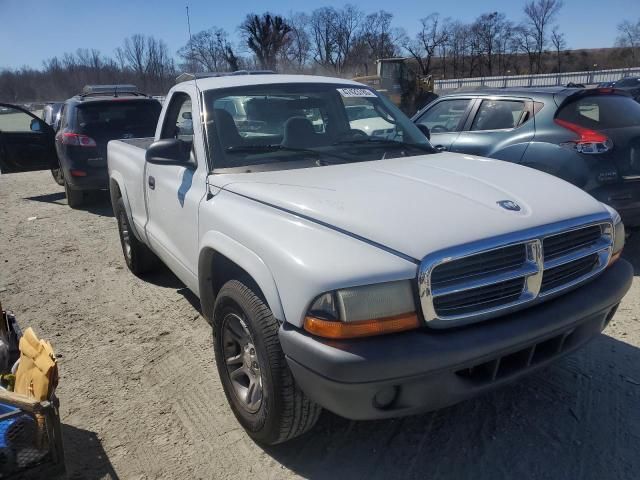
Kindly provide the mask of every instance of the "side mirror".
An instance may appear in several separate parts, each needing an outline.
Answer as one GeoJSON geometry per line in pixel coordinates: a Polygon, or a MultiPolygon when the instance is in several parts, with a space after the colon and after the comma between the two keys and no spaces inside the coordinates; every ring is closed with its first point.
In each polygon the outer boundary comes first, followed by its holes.
{"type": "Polygon", "coordinates": [[[44,130],[42,127],[42,121],[38,119],[34,118],[33,118],[30,123],[30,130],[33,132],[40,132],[44,130]]]}
{"type": "Polygon", "coordinates": [[[185,166],[194,165],[194,163],[191,159],[191,144],[180,139],[171,138],[159,140],[151,144],[146,151],[145,157],[147,162],[152,164],[181,165],[185,166]]]}
{"type": "Polygon", "coordinates": [[[425,136],[429,141],[431,139],[430,132],[429,128],[426,125],[418,123],[419,124],[416,124],[418,128],[425,136]]]}

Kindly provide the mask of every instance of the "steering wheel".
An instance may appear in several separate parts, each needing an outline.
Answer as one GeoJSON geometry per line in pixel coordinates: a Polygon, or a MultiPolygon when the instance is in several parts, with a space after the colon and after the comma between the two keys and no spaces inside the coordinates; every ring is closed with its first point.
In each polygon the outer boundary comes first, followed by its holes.
{"type": "Polygon", "coordinates": [[[359,129],[350,129],[350,130],[339,135],[338,141],[353,140],[364,139],[369,138],[369,135],[365,132],[359,129]]]}
{"type": "Polygon", "coordinates": [[[449,132],[449,129],[443,125],[434,125],[434,126],[430,128],[430,132],[433,133],[444,133],[449,132]]]}

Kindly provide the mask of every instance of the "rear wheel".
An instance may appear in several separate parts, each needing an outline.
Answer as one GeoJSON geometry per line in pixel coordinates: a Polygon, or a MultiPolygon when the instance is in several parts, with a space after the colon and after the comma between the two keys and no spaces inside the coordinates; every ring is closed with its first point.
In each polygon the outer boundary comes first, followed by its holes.
{"type": "Polygon", "coordinates": [[[63,172],[62,168],[58,167],[58,168],[51,169],[51,173],[56,183],[61,186],[64,186],[64,179],[63,172]]]}
{"type": "Polygon", "coordinates": [[[80,190],[75,190],[70,187],[67,182],[63,180],[63,184],[65,188],[65,192],[67,200],[69,207],[76,209],[82,206],[84,202],[84,192],[80,190]]]}
{"type": "Polygon", "coordinates": [[[224,285],[217,296],[214,308],[215,353],[217,367],[227,399],[237,419],[251,437],[263,444],[277,444],[301,435],[314,426],[321,412],[321,407],[313,402],[299,389],[287,364],[278,339],[279,324],[261,298],[243,282],[232,280],[224,285]]]}
{"type": "Polygon", "coordinates": [[[114,213],[117,219],[120,239],[124,257],[127,265],[131,272],[138,276],[151,270],[157,265],[159,261],[155,254],[145,245],[138,240],[132,231],[125,209],[123,200],[121,197],[116,201],[114,213]]]}

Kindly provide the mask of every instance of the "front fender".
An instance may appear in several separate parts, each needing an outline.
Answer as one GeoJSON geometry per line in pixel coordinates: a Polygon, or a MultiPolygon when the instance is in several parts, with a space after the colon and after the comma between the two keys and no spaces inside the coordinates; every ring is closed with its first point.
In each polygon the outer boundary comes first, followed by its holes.
{"type": "Polygon", "coordinates": [[[218,231],[208,231],[201,239],[199,249],[198,275],[200,296],[203,312],[206,318],[212,318],[213,303],[216,299],[207,297],[207,292],[211,292],[210,286],[212,281],[211,258],[216,253],[223,255],[247,272],[253,279],[261,290],[270,309],[275,317],[284,322],[285,316],[278,290],[272,273],[265,263],[256,253],[232,238],[218,231]]]}

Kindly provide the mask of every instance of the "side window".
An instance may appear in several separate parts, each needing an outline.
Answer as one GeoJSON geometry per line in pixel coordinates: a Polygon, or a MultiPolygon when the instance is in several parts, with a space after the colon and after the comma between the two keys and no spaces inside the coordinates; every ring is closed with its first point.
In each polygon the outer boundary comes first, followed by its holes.
{"type": "Polygon", "coordinates": [[[58,131],[65,126],[66,122],[65,120],[66,114],[66,105],[62,105],[59,111],[59,112],[53,120],[53,127],[56,132],[58,131]]]}
{"type": "Polygon", "coordinates": [[[42,123],[39,119],[32,123],[35,118],[20,110],[10,107],[0,107],[0,131],[5,132],[19,133],[32,132],[37,132],[42,130],[42,123]]]}
{"type": "Polygon", "coordinates": [[[468,99],[454,99],[450,100],[444,100],[438,103],[428,110],[415,122],[427,126],[432,133],[440,133],[456,131],[467,110],[470,100],[468,99]]]}
{"type": "Polygon", "coordinates": [[[193,130],[192,107],[191,99],[189,95],[185,93],[176,93],[172,98],[164,121],[161,138],[178,138],[189,142],[193,141],[193,130]]]}
{"type": "Polygon", "coordinates": [[[483,100],[471,126],[471,131],[506,129],[517,127],[525,109],[525,103],[521,101],[501,100],[483,100]]]}

